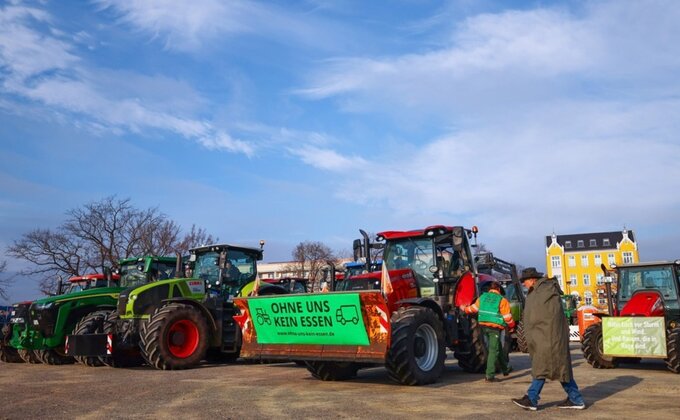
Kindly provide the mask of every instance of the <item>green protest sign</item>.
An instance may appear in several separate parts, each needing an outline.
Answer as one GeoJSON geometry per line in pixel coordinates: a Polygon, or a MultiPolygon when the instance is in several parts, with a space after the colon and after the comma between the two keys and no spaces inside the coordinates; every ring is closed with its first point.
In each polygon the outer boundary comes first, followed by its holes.
{"type": "Polygon", "coordinates": [[[664,317],[605,317],[602,319],[603,335],[603,353],[608,356],[637,357],[654,357],[663,358],[667,357],[665,326],[664,317]]]}
{"type": "Polygon", "coordinates": [[[368,345],[369,341],[364,325],[360,304],[359,294],[353,293],[329,294],[325,293],[313,295],[295,295],[255,298],[247,299],[252,320],[257,336],[257,344],[309,344],[332,345],[368,345]]]}

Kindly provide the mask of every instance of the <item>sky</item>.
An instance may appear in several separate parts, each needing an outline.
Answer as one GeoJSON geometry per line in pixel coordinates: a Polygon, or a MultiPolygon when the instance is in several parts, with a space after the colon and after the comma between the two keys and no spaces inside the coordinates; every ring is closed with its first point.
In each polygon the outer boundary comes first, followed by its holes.
{"type": "MultiPolygon", "coordinates": [[[[679,259],[680,155],[680,2],[673,0],[524,1],[516,0],[269,1],[169,0],[0,1],[0,258],[8,261],[8,274],[20,270],[23,263],[3,255],[5,248],[30,230],[53,228],[64,222],[66,211],[116,194],[139,208],[155,207],[188,230],[195,223],[224,242],[255,246],[265,239],[265,262],[289,260],[293,247],[301,241],[320,241],[340,252],[348,252],[360,228],[370,232],[419,229],[434,224],[479,226],[479,240],[502,259],[545,269],[545,235],[634,230],[642,260],[679,259]]],[[[20,278],[10,290],[10,302],[37,297],[34,281],[20,278]]]]}

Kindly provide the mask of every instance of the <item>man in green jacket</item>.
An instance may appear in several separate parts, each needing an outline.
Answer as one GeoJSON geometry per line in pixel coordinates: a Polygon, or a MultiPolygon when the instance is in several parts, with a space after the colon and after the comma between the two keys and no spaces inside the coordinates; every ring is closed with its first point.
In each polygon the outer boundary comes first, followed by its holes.
{"type": "Polygon", "coordinates": [[[559,408],[570,409],[582,409],[586,408],[585,402],[573,377],[569,347],[569,328],[563,309],[561,299],[562,292],[555,278],[546,278],[532,266],[522,271],[521,280],[529,291],[527,297],[523,314],[523,320],[528,347],[532,365],[532,374],[533,380],[525,396],[519,399],[511,399],[515,404],[525,409],[533,411],[537,410],[540,394],[546,379],[558,380],[567,394],[567,399],[559,405],[559,408]]]}

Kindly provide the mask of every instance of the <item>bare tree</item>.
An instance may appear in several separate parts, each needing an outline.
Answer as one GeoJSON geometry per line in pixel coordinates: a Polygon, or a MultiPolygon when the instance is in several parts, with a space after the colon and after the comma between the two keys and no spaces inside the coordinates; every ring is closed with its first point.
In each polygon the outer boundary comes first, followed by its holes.
{"type": "Polygon", "coordinates": [[[3,273],[5,272],[7,263],[5,262],[7,261],[3,261],[1,262],[0,263],[0,296],[4,299],[8,299],[9,297],[7,294],[7,287],[11,286],[12,280],[12,279],[3,277],[3,273]]]}
{"type": "Polygon", "coordinates": [[[202,228],[197,228],[196,225],[192,225],[191,230],[184,236],[180,242],[175,245],[175,252],[179,253],[183,255],[187,254],[189,249],[200,246],[215,243],[220,239],[209,234],[202,228]]]}
{"type": "Polygon", "coordinates": [[[213,239],[206,232],[193,226],[189,233],[181,237],[181,228],[156,208],[141,210],[134,207],[128,199],[117,199],[115,195],[68,211],[66,221],[53,231],[38,229],[28,233],[8,248],[8,255],[31,262],[33,266],[21,271],[22,275],[40,275],[40,287],[43,292],[49,292],[55,289],[58,277],[69,277],[100,271],[105,266],[116,268],[120,259],[144,255],[174,255],[179,252],[184,253],[197,239],[213,239]]]}
{"type": "Polygon", "coordinates": [[[316,288],[316,283],[320,281],[324,278],[324,270],[328,265],[328,261],[335,261],[336,259],[331,248],[320,242],[306,241],[298,244],[294,249],[292,253],[294,263],[287,269],[294,272],[298,276],[307,278],[312,289],[316,288]]]}

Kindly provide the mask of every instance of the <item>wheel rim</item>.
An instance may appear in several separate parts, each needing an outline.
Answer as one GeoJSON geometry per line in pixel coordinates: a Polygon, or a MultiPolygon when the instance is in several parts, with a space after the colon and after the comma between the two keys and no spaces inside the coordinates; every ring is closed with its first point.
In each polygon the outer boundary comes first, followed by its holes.
{"type": "Polygon", "coordinates": [[[174,356],[180,358],[186,358],[190,356],[194,353],[198,346],[200,336],[198,328],[195,323],[189,320],[179,320],[172,324],[167,335],[167,342],[170,353],[174,356]]]}
{"type": "Polygon", "coordinates": [[[421,324],[418,328],[415,334],[414,341],[414,355],[417,366],[424,371],[429,371],[435,366],[438,354],[438,341],[436,333],[433,327],[428,324],[421,324]]]}

